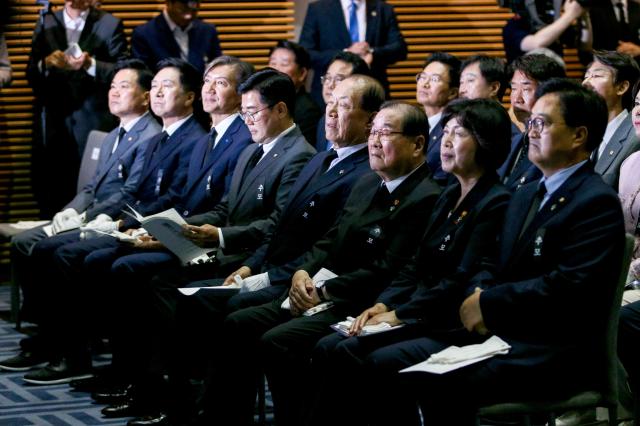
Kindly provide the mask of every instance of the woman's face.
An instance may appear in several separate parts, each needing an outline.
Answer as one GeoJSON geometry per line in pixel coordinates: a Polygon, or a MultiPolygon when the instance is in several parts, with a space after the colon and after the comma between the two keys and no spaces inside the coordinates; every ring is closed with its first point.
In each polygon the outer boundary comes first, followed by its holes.
{"type": "Polygon", "coordinates": [[[442,169],[446,172],[451,173],[457,176],[468,176],[476,173],[482,169],[476,162],[476,153],[478,144],[471,132],[462,126],[458,121],[457,117],[453,117],[445,125],[441,142],[441,157],[442,169]]]}

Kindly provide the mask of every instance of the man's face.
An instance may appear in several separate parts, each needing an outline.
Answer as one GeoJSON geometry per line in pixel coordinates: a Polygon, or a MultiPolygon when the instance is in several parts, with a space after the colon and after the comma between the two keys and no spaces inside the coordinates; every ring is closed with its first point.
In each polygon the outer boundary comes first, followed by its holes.
{"type": "Polygon", "coordinates": [[[415,137],[409,137],[400,133],[402,130],[402,119],[401,114],[398,110],[391,108],[384,108],[374,118],[372,126],[372,132],[368,139],[369,159],[371,169],[377,173],[386,181],[392,180],[406,174],[412,170],[416,164],[416,157],[424,155],[421,148],[416,145],[415,137]],[[380,134],[376,135],[375,132],[385,131],[389,132],[387,136],[380,134]]]}
{"type": "Polygon", "coordinates": [[[586,72],[582,85],[594,91],[604,98],[608,106],[616,103],[622,96],[628,87],[627,83],[623,89],[622,84],[616,84],[615,79],[616,73],[614,68],[601,63],[596,60],[589,67],[586,72]]]}
{"type": "Polygon", "coordinates": [[[165,118],[186,115],[189,111],[193,102],[193,93],[185,91],[180,81],[180,73],[177,68],[168,67],[160,70],[153,78],[150,91],[151,107],[154,113],[161,118],[165,118]]]}
{"type": "Polygon", "coordinates": [[[350,79],[339,83],[334,90],[331,98],[326,106],[326,114],[325,131],[327,139],[333,142],[337,147],[341,147],[365,142],[367,138],[366,128],[369,120],[369,114],[361,108],[361,93],[356,89],[359,87],[354,80],[350,79]]]}
{"type": "Polygon", "coordinates": [[[89,9],[95,2],[95,0],[67,0],[66,3],[74,9],[80,10],[83,11],[89,9]]]}
{"type": "Polygon", "coordinates": [[[277,109],[277,105],[270,107],[266,104],[262,102],[259,92],[255,90],[250,91],[242,94],[242,112],[251,114],[253,117],[247,117],[245,122],[252,136],[252,140],[257,143],[268,143],[280,133],[281,118],[277,109]]]}
{"type": "Polygon", "coordinates": [[[463,69],[460,79],[459,96],[460,98],[471,99],[490,99],[495,97],[497,90],[490,85],[483,76],[478,62],[474,62],[463,69]]]}
{"type": "Polygon", "coordinates": [[[186,28],[197,16],[200,1],[191,1],[185,2],[173,0],[168,0],[166,3],[167,12],[172,21],[181,28],[186,28]]]}
{"type": "Polygon", "coordinates": [[[448,66],[439,62],[432,62],[424,68],[418,76],[416,98],[420,105],[432,107],[444,107],[450,100],[454,99],[457,93],[450,88],[450,81],[449,77],[448,66]]]}
{"type": "Polygon", "coordinates": [[[241,102],[241,98],[236,91],[236,83],[234,70],[234,66],[230,65],[219,65],[209,70],[204,77],[201,91],[203,107],[204,111],[210,114],[230,114],[238,110],[241,102]]]}
{"type": "Polygon", "coordinates": [[[534,123],[529,130],[529,145],[528,158],[547,176],[562,168],[566,167],[568,158],[570,158],[575,146],[576,129],[567,126],[562,115],[560,101],[557,94],[551,93],[541,97],[533,106],[530,119],[534,123]]]}
{"type": "Polygon", "coordinates": [[[145,91],[138,83],[138,75],[136,71],[131,69],[122,69],[116,73],[112,81],[108,95],[109,109],[112,114],[122,119],[132,115],[140,115],[146,110],[149,102],[149,92],[145,91]]]}
{"type": "Polygon", "coordinates": [[[331,98],[332,93],[336,85],[341,81],[352,74],[353,66],[347,62],[335,60],[328,68],[324,76],[324,81],[322,89],[323,102],[328,103],[331,98]]]}
{"type": "Polygon", "coordinates": [[[269,66],[279,71],[288,75],[292,80],[296,89],[297,89],[303,85],[307,74],[306,70],[300,67],[296,62],[294,53],[288,49],[278,48],[271,53],[269,60],[269,66]]]}
{"type": "Polygon", "coordinates": [[[538,85],[537,81],[529,77],[520,70],[516,70],[511,80],[511,90],[510,99],[513,110],[516,117],[521,123],[525,123],[528,119],[535,101],[535,92],[538,85]]]}

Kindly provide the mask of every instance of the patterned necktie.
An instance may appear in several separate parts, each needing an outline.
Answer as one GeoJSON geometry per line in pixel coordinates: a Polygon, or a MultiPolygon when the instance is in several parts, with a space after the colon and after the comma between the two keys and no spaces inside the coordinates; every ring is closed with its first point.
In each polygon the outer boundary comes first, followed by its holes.
{"type": "Polygon", "coordinates": [[[215,147],[215,140],[217,136],[217,132],[216,132],[215,128],[213,128],[209,136],[207,143],[207,149],[203,157],[203,161],[201,167],[201,168],[205,166],[207,164],[209,156],[215,147]]]}
{"type": "Polygon", "coordinates": [[[122,127],[120,127],[119,132],[118,138],[116,140],[111,151],[110,155],[113,155],[116,151],[119,145],[123,139],[126,133],[126,130],[122,127]]]}
{"type": "Polygon", "coordinates": [[[540,182],[535,195],[522,227],[519,235],[519,239],[521,238],[531,223],[538,212],[543,199],[547,191],[544,182],[540,182]]]}
{"type": "Polygon", "coordinates": [[[352,43],[359,42],[359,29],[357,15],[357,6],[355,0],[351,0],[350,7],[349,5],[350,10],[349,17],[349,32],[352,43]]]}
{"type": "Polygon", "coordinates": [[[243,182],[247,175],[255,168],[255,167],[258,163],[262,157],[264,153],[263,145],[259,145],[259,146],[254,153],[247,163],[243,176],[243,182]]]}

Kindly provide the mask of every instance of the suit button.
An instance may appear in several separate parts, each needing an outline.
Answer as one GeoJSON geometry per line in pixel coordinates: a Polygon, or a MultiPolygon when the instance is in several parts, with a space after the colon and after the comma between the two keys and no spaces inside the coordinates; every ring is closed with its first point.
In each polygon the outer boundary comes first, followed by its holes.
{"type": "Polygon", "coordinates": [[[183,216],[188,216],[189,212],[190,211],[186,210],[183,212],[183,216]]]}

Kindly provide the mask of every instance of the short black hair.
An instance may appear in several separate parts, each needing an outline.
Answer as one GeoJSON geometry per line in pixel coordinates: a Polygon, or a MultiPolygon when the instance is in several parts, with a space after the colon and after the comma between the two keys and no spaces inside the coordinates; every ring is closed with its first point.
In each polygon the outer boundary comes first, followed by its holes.
{"type": "Polygon", "coordinates": [[[607,126],[608,118],[608,113],[605,101],[602,97],[592,90],[586,88],[576,81],[568,78],[553,78],[539,85],[536,91],[536,100],[547,94],[555,94],[559,98],[561,113],[567,126],[575,128],[583,126],[587,128],[588,134],[587,141],[584,147],[590,152],[597,148],[601,142],[607,126]]]}
{"type": "Polygon", "coordinates": [[[640,68],[634,58],[627,54],[621,53],[614,51],[605,51],[597,50],[593,52],[594,60],[614,69],[615,79],[615,83],[618,84],[624,81],[629,81],[629,90],[623,94],[622,105],[624,109],[631,109],[633,102],[633,88],[640,77],[640,68]]]}
{"type": "Polygon", "coordinates": [[[286,105],[289,115],[293,116],[296,94],[295,87],[289,76],[272,68],[268,67],[257,72],[252,75],[238,87],[238,93],[243,94],[253,90],[257,91],[260,95],[261,101],[270,107],[272,107],[281,101],[286,105]]]}
{"type": "Polygon", "coordinates": [[[507,78],[506,63],[502,58],[492,57],[485,54],[479,54],[468,57],[465,61],[462,62],[460,69],[461,74],[467,66],[477,63],[483,78],[489,83],[499,82],[499,88],[497,94],[497,99],[502,99],[507,87],[507,78]]]}
{"type": "Polygon", "coordinates": [[[509,78],[512,78],[515,71],[519,71],[539,83],[543,82],[552,78],[561,78],[566,77],[565,69],[555,60],[544,54],[532,54],[530,55],[524,55],[517,58],[512,62],[509,68],[509,78]]]}
{"type": "Polygon", "coordinates": [[[251,75],[256,71],[253,65],[238,58],[233,56],[223,55],[217,57],[207,65],[203,74],[203,77],[207,75],[210,70],[216,67],[227,65],[233,66],[235,73],[236,87],[242,83],[251,75]]]}
{"type": "Polygon", "coordinates": [[[291,41],[285,40],[279,40],[275,46],[271,48],[269,52],[269,57],[277,49],[285,49],[293,53],[296,63],[300,68],[309,69],[311,68],[311,60],[310,56],[308,52],[304,47],[297,43],[291,41]]]}
{"type": "Polygon", "coordinates": [[[178,70],[180,74],[180,82],[185,92],[193,92],[198,99],[202,79],[199,71],[192,65],[183,59],[172,57],[160,60],[157,64],[156,69],[156,73],[165,68],[174,68],[178,70]]]}
{"type": "Polygon", "coordinates": [[[137,73],[137,81],[138,85],[145,91],[149,91],[151,86],[151,82],[153,78],[152,72],[142,60],[133,58],[134,59],[124,59],[117,62],[112,70],[111,81],[120,70],[130,69],[133,70],[137,73]]]}
{"type": "Polygon", "coordinates": [[[353,53],[345,51],[340,51],[334,55],[329,64],[329,66],[336,61],[341,61],[352,65],[351,74],[357,74],[371,76],[371,69],[363,59],[359,56],[353,53]]]}
{"type": "Polygon", "coordinates": [[[511,121],[509,115],[500,103],[492,99],[456,99],[448,104],[443,111],[442,123],[446,123],[454,117],[459,124],[472,134],[478,146],[475,158],[476,163],[484,167],[486,171],[495,170],[505,161],[509,153],[511,144],[511,121]]]}
{"type": "Polygon", "coordinates": [[[456,57],[448,53],[444,52],[435,52],[428,56],[423,65],[423,68],[427,67],[430,63],[438,62],[443,64],[447,66],[449,74],[449,87],[459,87],[460,79],[460,69],[461,61],[456,57]]]}

